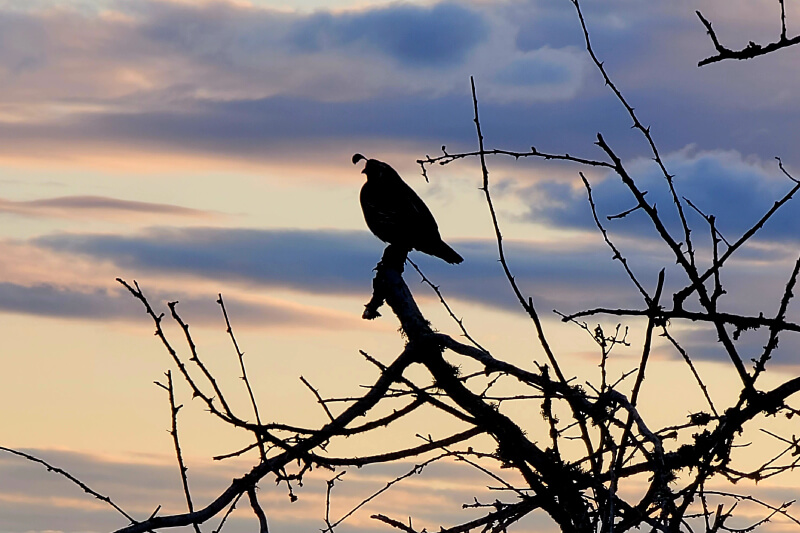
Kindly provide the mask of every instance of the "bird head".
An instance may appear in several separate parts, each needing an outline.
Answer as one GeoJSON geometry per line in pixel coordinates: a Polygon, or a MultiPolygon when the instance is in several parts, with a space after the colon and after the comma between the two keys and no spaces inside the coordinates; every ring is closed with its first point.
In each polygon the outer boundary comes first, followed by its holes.
{"type": "Polygon", "coordinates": [[[381,161],[374,159],[367,159],[364,155],[357,153],[352,156],[352,164],[356,164],[362,160],[366,160],[366,163],[362,173],[366,175],[368,179],[373,178],[377,178],[378,180],[389,179],[395,176],[399,179],[395,171],[387,164],[381,161]]]}
{"type": "Polygon", "coordinates": [[[363,154],[357,153],[352,156],[352,162],[354,165],[359,163],[362,159],[367,161],[367,163],[362,171],[363,175],[368,173],[368,169],[370,166],[370,161],[372,160],[368,160],[363,154]]]}

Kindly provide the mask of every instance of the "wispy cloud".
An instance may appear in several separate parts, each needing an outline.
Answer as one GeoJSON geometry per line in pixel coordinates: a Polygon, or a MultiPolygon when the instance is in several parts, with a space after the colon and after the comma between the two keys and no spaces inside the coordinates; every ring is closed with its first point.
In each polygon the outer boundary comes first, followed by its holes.
{"type": "MultiPolygon", "coordinates": [[[[4,479],[14,479],[14,487],[0,487],[0,514],[11,531],[42,531],[56,529],[66,532],[112,530],[126,525],[123,518],[64,479],[39,466],[5,453],[0,456],[0,473],[4,479]]],[[[455,524],[484,514],[481,509],[462,509],[462,504],[472,501],[474,497],[490,498],[485,484],[491,480],[485,474],[464,464],[443,461],[429,466],[396,486],[342,525],[368,533],[378,533],[385,530],[382,524],[369,518],[370,514],[381,512],[393,516],[403,517],[413,512],[415,523],[430,528],[455,524]],[[409,512],[411,501],[415,507],[409,512]]],[[[149,516],[157,505],[163,505],[160,513],[183,512],[185,504],[177,468],[166,455],[156,461],[132,457],[121,459],[57,450],[35,449],[26,451],[68,471],[102,494],[108,495],[128,512],[139,518],[149,516]]],[[[323,470],[306,473],[302,487],[294,487],[299,500],[290,504],[283,486],[266,482],[260,487],[259,496],[272,526],[279,531],[305,532],[322,527],[325,505],[325,481],[334,475],[323,470]]],[[[416,468],[415,463],[401,463],[349,470],[337,484],[333,493],[331,514],[334,521],[390,481],[416,468]]],[[[203,505],[227,486],[231,479],[250,468],[247,462],[217,463],[188,457],[188,475],[196,506],[203,505]]],[[[254,520],[248,506],[239,506],[225,529],[236,533],[252,531],[254,520]]],[[[549,521],[542,516],[537,522],[546,529],[549,521]]]]}
{"type": "MultiPolygon", "coordinates": [[[[61,531],[68,533],[87,531],[110,531],[125,525],[125,519],[65,480],[41,467],[4,453],[0,458],[0,473],[4,480],[13,480],[13,485],[0,485],[0,514],[4,519],[4,526],[11,531],[61,531]]],[[[403,520],[411,515],[415,526],[430,530],[450,526],[483,516],[487,510],[463,508],[463,504],[496,499],[498,493],[485,487],[493,481],[484,474],[462,462],[444,461],[430,465],[397,484],[350,518],[341,526],[367,533],[379,533],[386,530],[383,524],[369,518],[370,514],[381,513],[403,520]]],[[[140,519],[149,516],[158,505],[162,506],[160,514],[184,511],[185,503],[177,467],[166,454],[157,459],[131,457],[123,459],[48,449],[29,449],[24,450],[68,471],[140,519]]],[[[290,504],[283,486],[268,482],[262,483],[258,494],[273,529],[293,533],[307,532],[324,527],[325,493],[326,480],[335,474],[318,470],[306,473],[303,485],[294,488],[299,500],[290,504]]],[[[399,462],[391,465],[378,465],[349,470],[335,486],[332,495],[331,517],[335,520],[390,481],[417,468],[416,464],[399,462]]],[[[232,478],[247,470],[248,464],[242,461],[221,464],[190,457],[188,475],[196,506],[203,505],[227,486],[232,478]]],[[[793,487],[768,487],[745,483],[741,491],[777,506],[794,497],[793,487]]],[[[234,533],[253,531],[255,521],[248,505],[239,505],[224,528],[234,533]]],[[[552,523],[543,513],[534,513],[516,525],[525,530],[556,532],[552,523]]],[[[633,482],[621,490],[645,490],[639,483],[633,482]]],[[[764,516],[756,511],[754,521],[764,516]]]]}
{"type": "MultiPolygon", "coordinates": [[[[267,230],[195,227],[191,228],[158,228],[127,236],[80,234],[56,234],[33,239],[31,243],[51,252],[108,262],[145,279],[148,274],[181,279],[225,280],[237,287],[263,286],[308,294],[362,296],[368,298],[372,269],[380,257],[382,244],[366,232],[318,230],[267,230]]],[[[513,273],[524,294],[531,294],[540,310],[557,309],[565,314],[597,307],[642,309],[643,300],[598,234],[596,240],[579,239],[557,243],[506,241],[506,254],[513,273]]],[[[450,242],[466,260],[456,267],[413,251],[411,256],[447,297],[466,300],[498,309],[514,311],[520,309],[497,260],[496,242],[487,240],[458,240],[450,242]]],[[[781,296],[795,257],[782,246],[758,246],[730,261],[723,282],[728,292],[720,301],[720,310],[758,315],[759,310],[768,315],[781,296]]],[[[628,235],[618,235],[616,241],[642,284],[653,288],[659,269],[666,268],[666,294],[684,287],[689,281],[676,263],[671,251],[635,231],[628,235]]],[[[692,336],[692,346],[701,358],[720,358],[718,350],[712,354],[692,336]]],[[[409,266],[405,276],[411,283],[417,276],[409,266]]],[[[424,286],[411,289],[423,297],[428,294],[424,286]]],[[[711,259],[700,253],[697,260],[701,266],[711,259]]],[[[192,298],[190,306],[201,304],[192,298]]]]}
{"type": "MultiPolygon", "coordinates": [[[[113,321],[141,321],[143,314],[143,306],[124,290],[96,289],[88,288],[76,289],[50,284],[39,284],[28,286],[0,281],[0,310],[6,312],[76,320],[113,321]]],[[[240,326],[279,327],[303,327],[324,330],[328,329],[357,328],[361,325],[357,317],[319,307],[298,304],[277,299],[256,299],[244,300],[235,296],[225,297],[226,305],[240,326]]],[[[178,310],[186,320],[198,324],[221,324],[223,319],[216,294],[188,294],[183,290],[148,290],[145,283],[145,293],[153,307],[168,313],[167,302],[179,301],[178,310]]]]}
{"type": "Polygon", "coordinates": [[[214,218],[217,214],[205,211],[167,204],[145,202],[98,196],[63,196],[27,201],[16,201],[0,198],[0,213],[5,213],[33,217],[64,217],[68,218],[79,217],[115,217],[136,214],[156,215],[160,217],[184,217],[205,219],[214,218]]]}
{"type": "MultiPolygon", "coordinates": [[[[34,239],[33,244],[58,252],[76,254],[113,262],[121,268],[227,280],[293,289],[311,293],[334,294],[364,293],[382,251],[382,243],[366,232],[350,231],[265,230],[206,228],[157,228],[135,236],[57,234],[34,239]]],[[[600,276],[613,280],[607,288],[609,293],[616,290],[624,281],[615,265],[606,259],[609,253],[599,246],[577,249],[567,247],[511,242],[507,244],[517,274],[524,285],[527,280],[547,281],[548,305],[558,300],[567,301],[584,293],[589,286],[596,287],[591,297],[599,299],[604,291],[597,290],[596,278],[600,276]],[[587,255],[594,257],[592,261],[585,261],[587,255]]],[[[454,267],[415,252],[411,254],[434,279],[448,279],[445,289],[458,296],[500,307],[513,307],[517,305],[509,292],[496,258],[495,244],[491,241],[456,241],[451,243],[465,258],[465,264],[454,267]]]]}

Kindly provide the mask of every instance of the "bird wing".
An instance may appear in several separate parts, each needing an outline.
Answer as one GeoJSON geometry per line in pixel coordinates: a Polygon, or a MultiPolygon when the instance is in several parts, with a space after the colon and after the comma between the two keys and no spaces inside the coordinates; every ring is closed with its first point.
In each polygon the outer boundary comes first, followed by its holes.
{"type": "Polygon", "coordinates": [[[362,187],[360,198],[364,217],[368,227],[376,236],[385,242],[394,243],[399,243],[406,240],[401,211],[394,202],[386,201],[385,196],[375,189],[369,182],[362,187]]]}
{"type": "Polygon", "coordinates": [[[362,188],[360,198],[365,220],[370,230],[379,238],[385,242],[416,248],[429,240],[439,241],[438,227],[431,213],[425,204],[409,186],[400,180],[389,186],[385,183],[377,186],[368,182],[362,188]]]}
{"type": "Polygon", "coordinates": [[[403,182],[401,182],[402,186],[398,192],[403,198],[402,205],[406,206],[406,211],[404,214],[405,222],[409,232],[421,237],[427,237],[435,234],[438,238],[438,226],[431,212],[421,198],[417,195],[413,189],[403,182]]]}

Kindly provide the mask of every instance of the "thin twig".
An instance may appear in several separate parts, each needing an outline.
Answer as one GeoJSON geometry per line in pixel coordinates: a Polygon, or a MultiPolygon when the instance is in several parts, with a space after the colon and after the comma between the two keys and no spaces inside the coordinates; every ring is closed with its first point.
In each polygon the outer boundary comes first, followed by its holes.
{"type": "Polygon", "coordinates": [[[48,471],[53,472],[64,477],[74,484],[81,488],[85,492],[93,496],[97,499],[109,505],[133,524],[140,523],[122,509],[122,508],[112,501],[110,497],[102,495],[78,479],[68,472],[45,461],[39,458],[24,452],[10,448],[0,446],[0,450],[23,458],[29,461],[37,463],[46,467],[48,471]]]}
{"type": "Polygon", "coordinates": [[[671,336],[666,327],[666,325],[662,325],[662,335],[669,340],[682,357],[689,367],[695,379],[702,391],[708,403],[711,410],[715,416],[719,416],[707,389],[704,383],[700,377],[690,357],[680,344],[671,336]]]}
{"type": "Polygon", "coordinates": [[[488,352],[483,346],[482,346],[470,335],[465,326],[462,319],[457,317],[454,313],[441,292],[439,286],[432,283],[415,263],[410,258],[406,258],[407,262],[415,269],[422,279],[422,282],[425,283],[434,291],[450,316],[456,323],[462,331],[462,335],[466,338],[475,346],[479,349],[488,352]]]}
{"type": "Polygon", "coordinates": [[[339,458],[325,457],[310,453],[308,455],[309,458],[322,465],[331,466],[351,466],[362,467],[370,464],[385,463],[418,456],[433,450],[444,449],[448,446],[469,440],[473,437],[486,432],[486,430],[480,427],[474,427],[440,440],[432,440],[421,445],[410,448],[368,456],[363,456],[348,458],[339,458]]]}
{"type": "Polygon", "coordinates": [[[237,504],[243,493],[239,493],[241,494],[237,495],[226,511],[221,520],[217,528],[212,533],[220,533],[226,522],[228,518],[232,513],[235,509],[237,504]]]}
{"type": "Polygon", "coordinates": [[[300,376],[300,379],[307,388],[309,388],[317,399],[317,401],[323,408],[327,415],[332,422],[335,418],[329,409],[328,410],[327,404],[320,395],[318,391],[302,376],[300,376]]]}
{"type": "Polygon", "coordinates": [[[414,466],[411,470],[389,482],[383,487],[362,501],[341,517],[336,521],[330,524],[326,532],[331,533],[333,529],[365,505],[382,494],[401,481],[410,477],[421,473],[426,466],[441,459],[450,455],[449,453],[443,453],[414,466]]]}
{"type": "Polygon", "coordinates": [[[796,183],[800,183],[800,180],[797,179],[792,176],[784,167],[782,161],[780,157],[775,157],[775,158],[778,162],[779,168],[781,171],[787,178],[796,183]]]}
{"type": "Polygon", "coordinates": [[[755,365],[753,377],[754,381],[765,369],[765,365],[778,345],[778,338],[781,328],[777,325],[784,321],[786,313],[790,300],[794,296],[793,292],[800,270],[800,257],[798,257],[783,294],[780,305],[772,326],[770,328],[770,334],[767,343],[761,356],[755,365]]]}
{"type": "Polygon", "coordinates": [[[346,471],[342,471],[331,479],[327,480],[326,485],[326,499],[325,516],[324,520],[327,527],[322,531],[327,531],[333,533],[334,529],[334,525],[331,523],[330,519],[331,499],[332,491],[336,481],[341,481],[342,476],[346,475],[346,471]]]}
{"type": "MultiPolygon", "coordinates": [[[[650,131],[650,127],[645,127],[640,121],[635,111],[607,73],[603,62],[598,59],[592,46],[587,26],[578,0],[571,0],[576,10],[583,33],[585,43],[585,47],[596,67],[603,77],[605,83],[612,91],[618,100],[623,106],[633,122],[633,128],[639,130],[646,140],[650,148],[653,158],[666,181],[682,225],[686,247],[690,265],[694,268],[694,251],[691,236],[691,230],[686,219],[682,203],[675,189],[673,181],[674,176],[668,172],[650,131]]],[[[615,162],[615,171],[617,166],[615,162]]]]}
{"type": "Polygon", "coordinates": [[[233,418],[233,414],[225,399],[221,390],[212,374],[200,359],[194,342],[189,330],[189,325],[183,321],[177,312],[176,308],[178,301],[167,302],[173,318],[179,325],[183,331],[188,345],[190,347],[191,355],[189,361],[194,362],[202,372],[211,385],[221,404],[225,412],[229,417],[233,418]]]}
{"type": "Polygon", "coordinates": [[[212,397],[210,397],[203,392],[189,373],[185,364],[178,355],[176,351],[166,337],[162,328],[163,313],[156,314],[152,307],[140,288],[136,280],[133,281],[133,286],[120,278],[115,279],[122,285],[137,299],[144,305],[146,313],[150,316],[154,323],[156,328],[155,334],[164,346],[180,371],[186,381],[192,389],[193,397],[198,397],[205,403],[209,411],[224,421],[236,425],[243,425],[245,422],[233,416],[229,413],[220,411],[214,403],[212,397]]]}
{"type": "MultiPolygon", "coordinates": [[[[188,468],[185,466],[179,441],[177,419],[179,410],[184,406],[176,405],[171,371],[167,371],[165,374],[167,378],[167,384],[166,386],[159,382],[154,383],[168,392],[171,417],[171,427],[170,434],[173,440],[183,488],[189,513],[194,513],[194,508],[188,483],[187,472],[188,468]]],[[[202,533],[197,523],[193,523],[194,530],[198,533],[202,533]]]]}
{"type": "Polygon", "coordinates": [[[406,525],[396,520],[381,514],[370,515],[370,518],[380,521],[407,533],[419,533],[410,525],[406,525]]]}
{"type": "Polygon", "coordinates": [[[745,495],[730,493],[719,491],[706,490],[706,494],[709,494],[734,498],[738,500],[749,501],[755,503],[773,511],[775,511],[800,526],[800,520],[794,517],[785,510],[795,502],[795,500],[783,503],[780,507],[776,507],[749,495],[745,495]]]}
{"type": "Polygon", "coordinates": [[[516,160],[520,158],[533,157],[541,158],[547,160],[557,160],[568,161],[590,166],[612,168],[608,162],[595,160],[572,156],[569,154],[559,154],[545,153],[538,150],[533,146],[529,152],[519,152],[497,149],[476,151],[460,153],[448,153],[443,145],[444,155],[436,157],[426,155],[424,159],[418,159],[416,162],[420,165],[422,173],[426,180],[428,179],[426,165],[430,165],[434,164],[445,165],[457,160],[472,157],[490,155],[504,155],[512,157],[516,160]]]}
{"type": "Polygon", "coordinates": [[[796,181],[796,185],[780,199],[774,203],[772,207],[735,242],[731,245],[711,267],[694,279],[690,285],[676,292],[672,299],[679,305],[693,292],[702,288],[702,283],[708,279],[711,275],[723,266],[729,257],[730,257],[758,231],[759,231],[770,218],[800,190],[800,181],[796,181]]]}
{"type": "Polygon", "coordinates": [[[601,223],[598,217],[592,193],[592,189],[587,179],[583,173],[579,172],[581,178],[587,191],[588,200],[596,225],[602,234],[605,242],[610,247],[614,254],[612,259],[620,261],[629,277],[645,300],[646,304],[650,305],[653,300],[638,280],[628,264],[626,259],[611,241],[606,230],[601,223]]]}
{"type": "MultiPolygon", "coordinates": [[[[692,208],[702,217],[709,223],[710,216],[706,214],[695,205],[689,198],[683,197],[683,198],[691,208],[692,208]]],[[[719,230],[719,229],[715,228],[715,232],[716,236],[720,239],[729,247],[731,246],[730,242],[729,242],[719,230]]]]}
{"type": "MultiPolygon", "coordinates": [[[[250,381],[248,378],[244,362],[244,354],[240,349],[235,337],[221,293],[219,293],[217,302],[220,306],[226,323],[226,331],[230,337],[237,355],[239,361],[242,374],[241,378],[245,383],[257,423],[260,427],[262,425],[257,404],[250,381]]],[[[267,457],[262,440],[260,436],[256,433],[257,443],[263,461],[267,457]]]]}

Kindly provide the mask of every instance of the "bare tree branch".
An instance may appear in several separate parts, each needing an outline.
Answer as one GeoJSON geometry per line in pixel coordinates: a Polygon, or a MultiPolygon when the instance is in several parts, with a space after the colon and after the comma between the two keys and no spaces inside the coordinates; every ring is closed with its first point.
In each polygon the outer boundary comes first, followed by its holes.
{"type": "Polygon", "coordinates": [[[259,522],[259,533],[269,533],[268,524],[266,515],[257,498],[255,486],[248,488],[247,492],[251,507],[259,522]]]}
{"type": "Polygon", "coordinates": [[[711,23],[702,15],[700,11],[695,11],[698,17],[705,27],[715,49],[718,54],[707,57],[698,62],[698,67],[717,62],[729,59],[744,60],[768,54],[787,47],[800,43],[800,35],[791,38],[787,38],[786,29],[786,21],[784,0],[779,0],[781,9],[781,33],[778,40],[765,45],[761,45],[749,40],[747,47],[737,50],[729,49],[721,44],[711,23]]]}
{"type": "MultiPolygon", "coordinates": [[[[188,510],[190,514],[194,512],[194,508],[188,483],[187,472],[187,468],[184,462],[180,446],[178,433],[177,418],[179,410],[184,406],[176,405],[171,371],[166,371],[167,382],[166,386],[159,382],[154,382],[160,387],[167,391],[169,401],[172,425],[170,432],[169,432],[173,440],[183,488],[188,510]]],[[[197,533],[201,533],[198,524],[194,522],[193,527],[197,533]]]]}
{"type": "MultiPolygon", "coordinates": [[[[90,487],[68,472],[47,462],[42,459],[21,451],[5,447],[0,445],[0,450],[42,465],[46,467],[48,471],[60,475],[79,487],[86,493],[107,504],[128,520],[135,525],[139,523],[113,501],[110,497],[102,495],[90,487]]],[[[146,528],[140,531],[151,531],[146,528]]]]}

